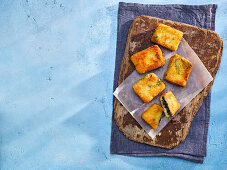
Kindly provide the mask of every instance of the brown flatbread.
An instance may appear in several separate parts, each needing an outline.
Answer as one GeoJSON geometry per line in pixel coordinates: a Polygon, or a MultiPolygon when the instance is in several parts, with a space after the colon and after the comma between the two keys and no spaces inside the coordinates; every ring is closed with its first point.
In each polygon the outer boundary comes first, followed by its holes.
{"type": "MultiPolygon", "coordinates": [[[[121,65],[118,84],[119,85],[136,69],[130,60],[130,56],[137,52],[147,48],[151,45],[150,39],[152,35],[152,30],[154,30],[157,23],[162,23],[168,25],[177,29],[184,32],[184,38],[195,52],[209,71],[214,79],[219,67],[221,60],[223,48],[223,42],[217,33],[213,31],[205,29],[182,23],[157,18],[143,15],[134,19],[129,29],[127,41],[124,54],[121,65]]],[[[134,141],[151,145],[170,149],[177,146],[184,141],[188,133],[193,119],[195,115],[201,106],[205,97],[207,96],[211,88],[213,81],[194,98],[176,117],[172,119],[164,129],[153,139],[147,134],[130,114],[116,98],[114,98],[114,118],[118,127],[123,133],[129,139],[134,141]]]]}

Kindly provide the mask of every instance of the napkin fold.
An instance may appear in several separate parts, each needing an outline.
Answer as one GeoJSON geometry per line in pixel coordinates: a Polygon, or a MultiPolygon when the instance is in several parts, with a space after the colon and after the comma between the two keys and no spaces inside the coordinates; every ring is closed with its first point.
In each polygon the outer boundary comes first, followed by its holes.
{"type": "MultiPolygon", "coordinates": [[[[215,17],[217,6],[216,4],[202,5],[179,5],[175,4],[171,5],[154,5],[148,4],[128,3],[120,2],[118,12],[118,21],[117,44],[115,65],[114,84],[113,92],[117,87],[119,77],[119,73],[126,43],[127,39],[128,32],[130,25],[135,17],[142,15],[147,15],[160,18],[165,19],[176,21],[193,25],[203,28],[214,30],[215,28],[215,17]]],[[[185,141],[178,146],[172,149],[171,150],[152,146],[132,141],[126,138],[121,131],[119,131],[114,119],[114,111],[112,118],[112,126],[111,137],[110,152],[113,154],[117,154],[135,156],[161,156],[176,157],[199,163],[203,163],[204,158],[206,155],[206,151],[207,137],[210,115],[210,100],[211,96],[210,92],[203,102],[201,107],[194,118],[189,132],[187,137],[185,141]]]]}

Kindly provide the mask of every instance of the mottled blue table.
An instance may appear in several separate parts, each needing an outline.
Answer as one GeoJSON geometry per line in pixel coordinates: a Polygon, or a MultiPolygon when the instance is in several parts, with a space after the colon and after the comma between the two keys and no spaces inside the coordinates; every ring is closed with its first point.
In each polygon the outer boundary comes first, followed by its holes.
{"type": "MultiPolygon", "coordinates": [[[[0,7],[0,140],[0,169],[121,169],[202,169],[227,169],[227,134],[227,109],[226,104],[227,78],[227,62],[225,46],[227,42],[227,1],[213,1],[209,0],[202,3],[218,3],[216,19],[216,32],[220,35],[224,42],[223,58],[212,88],[211,107],[211,115],[208,135],[207,154],[203,164],[198,164],[176,158],[162,157],[132,157],[116,155],[111,155],[109,150],[111,129],[113,79],[116,49],[118,1],[90,0],[79,0],[74,1],[68,0],[50,0],[42,1],[20,0],[16,1],[0,0],[0,7]]],[[[183,4],[202,4],[195,0],[187,1],[178,0],[172,1],[166,1],[135,0],[132,2],[164,4],[178,3],[183,4]]]]}

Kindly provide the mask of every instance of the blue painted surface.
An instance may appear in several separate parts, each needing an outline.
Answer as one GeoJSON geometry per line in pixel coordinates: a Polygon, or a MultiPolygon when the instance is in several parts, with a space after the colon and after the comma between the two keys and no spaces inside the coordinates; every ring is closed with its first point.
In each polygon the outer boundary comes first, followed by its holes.
{"type": "MultiPolygon", "coordinates": [[[[203,3],[217,3],[216,30],[220,35],[224,42],[223,58],[212,89],[211,114],[208,137],[207,156],[203,164],[198,164],[176,158],[156,157],[147,158],[110,155],[109,147],[110,143],[112,106],[112,92],[117,31],[117,17],[118,1],[86,0],[73,1],[69,0],[24,1],[0,0],[0,138],[0,169],[109,169],[163,169],[167,168],[174,169],[227,169],[227,134],[227,109],[226,104],[227,98],[225,94],[227,90],[227,62],[225,45],[227,44],[227,1],[213,1],[209,0],[203,3]]],[[[188,1],[177,0],[173,1],[166,1],[134,0],[134,2],[164,4],[176,3],[183,4],[199,4],[196,0],[188,1]]]]}

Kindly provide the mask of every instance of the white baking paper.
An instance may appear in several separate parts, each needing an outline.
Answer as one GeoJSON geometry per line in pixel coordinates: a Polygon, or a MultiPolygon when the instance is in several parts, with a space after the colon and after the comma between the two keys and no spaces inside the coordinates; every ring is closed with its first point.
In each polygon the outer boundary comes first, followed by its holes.
{"type": "Polygon", "coordinates": [[[135,93],[133,89],[133,84],[135,83],[142,77],[148,73],[143,74],[139,74],[136,70],[129,75],[116,89],[114,92],[114,95],[122,104],[135,119],[148,134],[153,138],[155,137],[157,133],[161,131],[168,123],[173,117],[167,118],[163,114],[160,122],[157,129],[153,130],[142,118],[141,116],[144,111],[154,103],[160,104],[159,98],[161,94],[168,91],[172,91],[172,92],[180,103],[180,108],[174,116],[176,116],[192,99],[210,83],[213,79],[209,72],[196,54],[183,38],[176,52],[172,52],[162,47],[161,48],[165,56],[166,62],[164,66],[155,70],[151,71],[156,74],[164,81],[166,85],[166,89],[152,100],[152,101],[148,103],[144,103],[135,93]],[[186,86],[182,87],[172,84],[168,82],[163,79],[164,74],[167,69],[170,57],[177,53],[192,62],[193,66],[192,71],[190,75],[186,86]]]}

